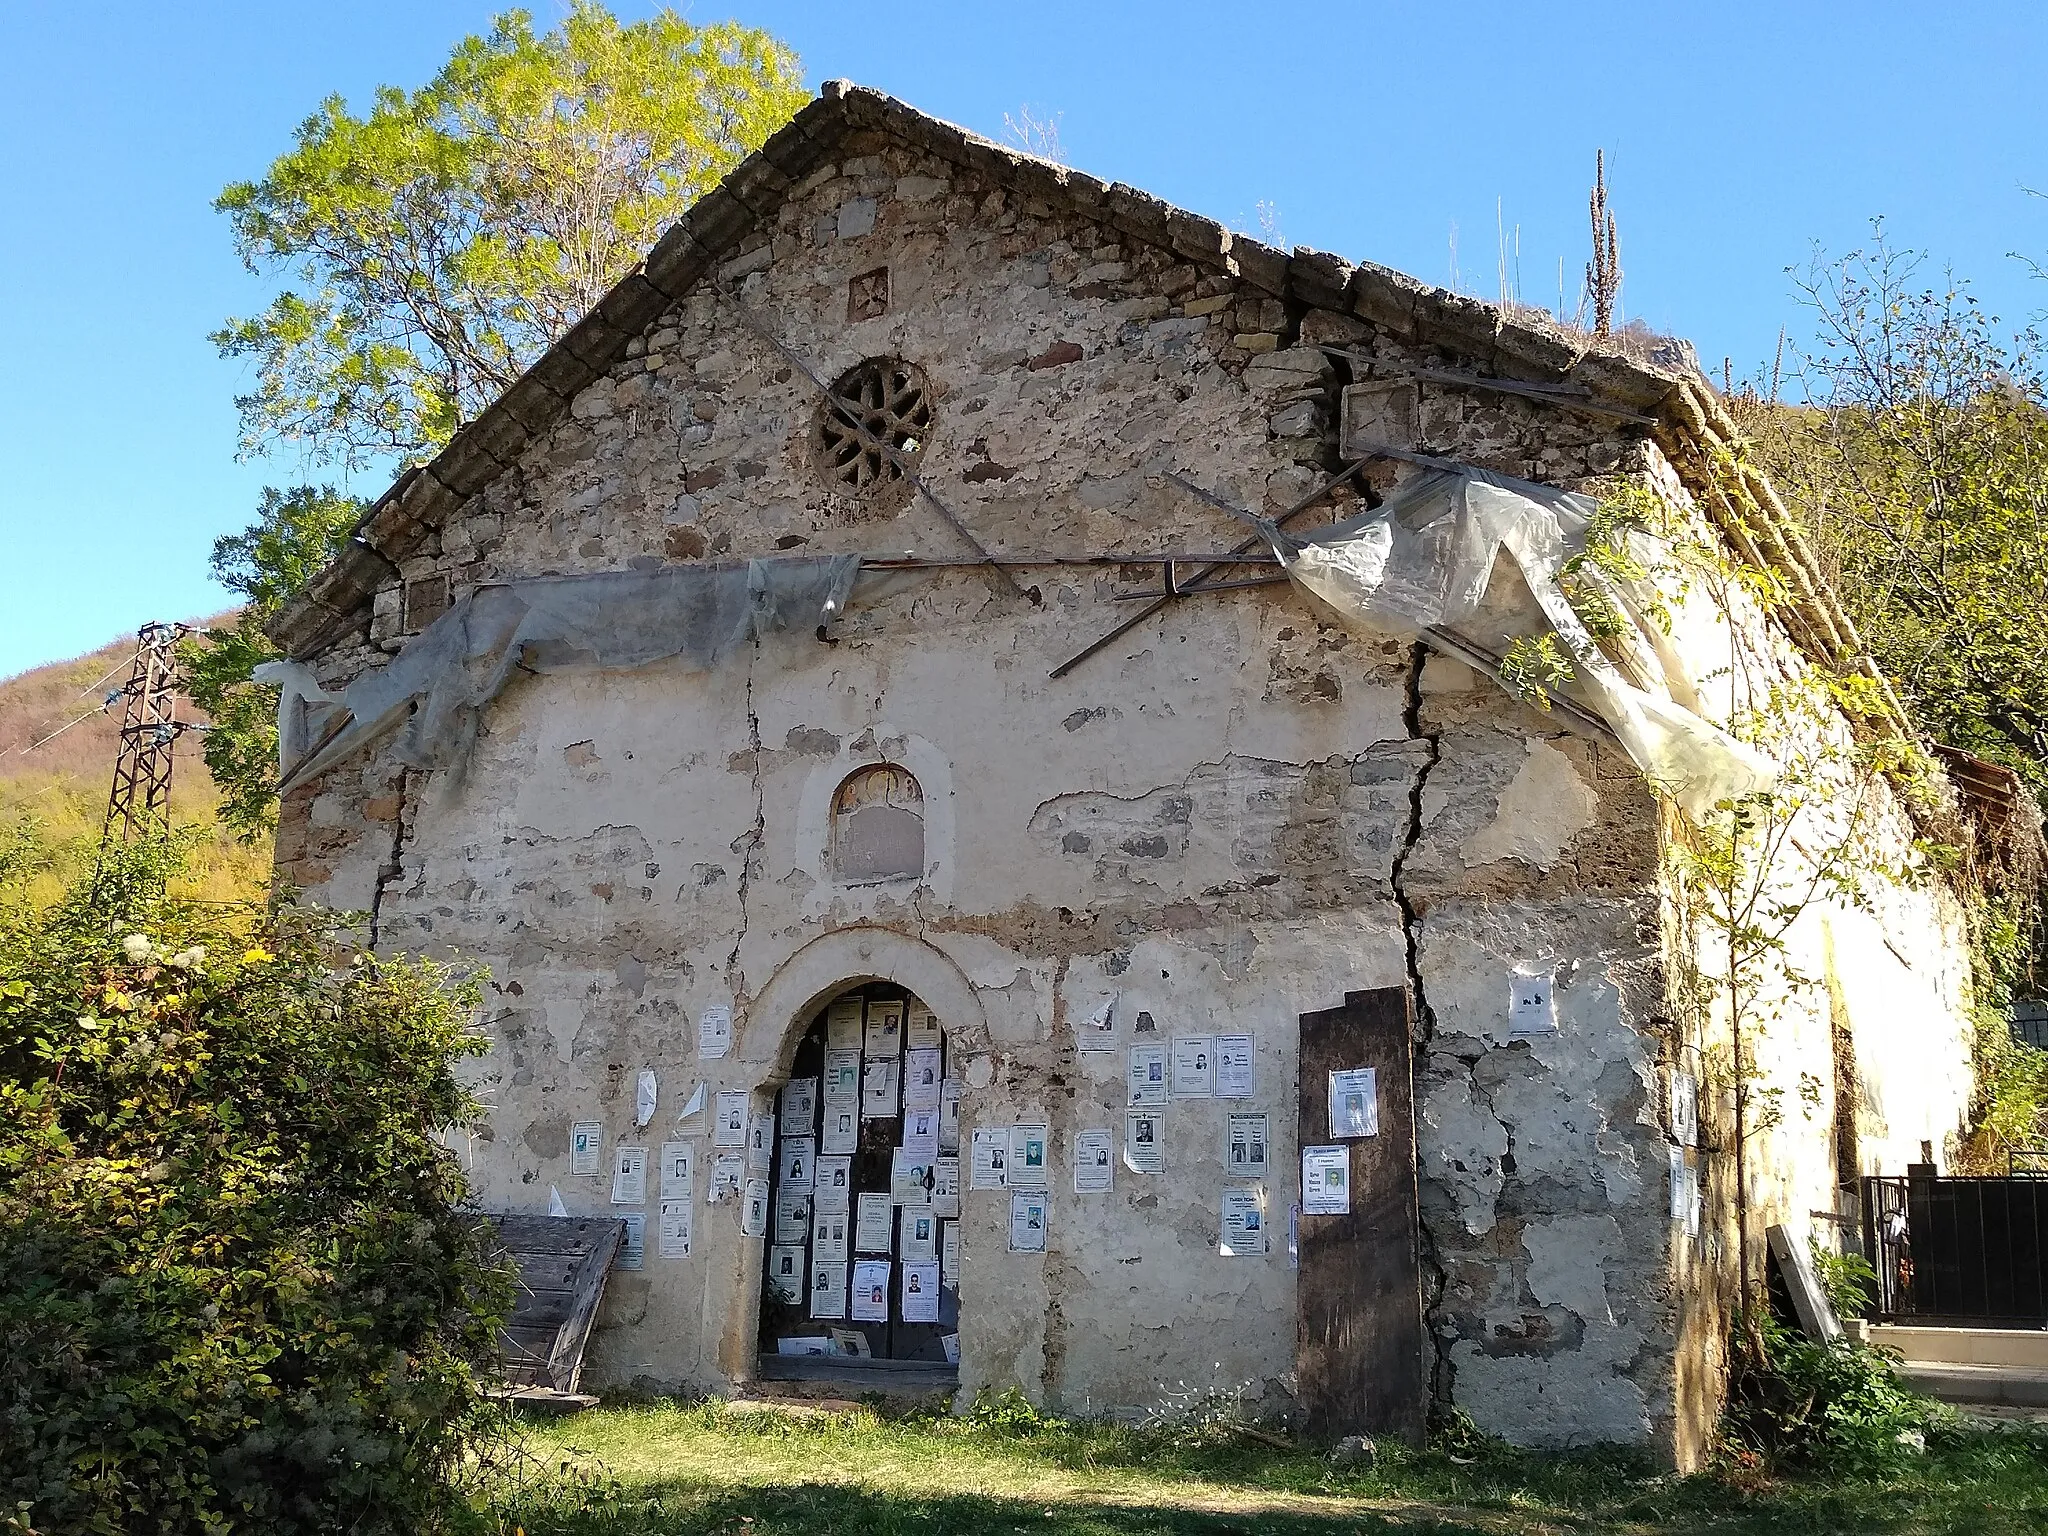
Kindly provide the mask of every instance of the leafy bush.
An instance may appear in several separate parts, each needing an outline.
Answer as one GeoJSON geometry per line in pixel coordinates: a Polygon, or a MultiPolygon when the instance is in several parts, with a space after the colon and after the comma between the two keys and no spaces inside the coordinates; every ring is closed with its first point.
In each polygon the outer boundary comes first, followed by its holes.
{"type": "Polygon", "coordinates": [[[433,963],[374,959],[342,948],[333,918],[294,909],[183,905],[151,897],[151,870],[125,865],[101,885],[100,906],[79,895],[50,910],[0,909],[0,1405],[0,1507],[20,1507],[38,1532],[412,1531],[430,1527],[455,1501],[451,1488],[510,1286],[476,1219],[462,1211],[464,1177],[435,1134],[477,1112],[453,1068],[478,1048],[467,1024],[473,1000],[458,979],[433,963]]]}
{"type": "Polygon", "coordinates": [[[1934,1421],[1934,1406],[1902,1386],[1892,1358],[1880,1350],[1845,1339],[1820,1344],[1764,1315],[1741,1323],[1724,1425],[1724,1441],[1733,1452],[1784,1466],[1831,1472],[1874,1472],[1924,1449],[1926,1432],[1934,1421]]]}

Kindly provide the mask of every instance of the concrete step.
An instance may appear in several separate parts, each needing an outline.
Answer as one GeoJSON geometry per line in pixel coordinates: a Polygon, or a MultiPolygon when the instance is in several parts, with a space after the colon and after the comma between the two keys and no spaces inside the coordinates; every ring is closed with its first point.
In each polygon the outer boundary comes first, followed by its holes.
{"type": "Polygon", "coordinates": [[[1939,1400],[1960,1405],[1990,1405],[2021,1408],[2048,1408],[2048,1371],[2005,1366],[1921,1362],[1907,1361],[1899,1371],[1906,1384],[1914,1390],[1939,1400]]]}
{"type": "Polygon", "coordinates": [[[2048,1372],[2048,1330],[2003,1329],[1893,1325],[1870,1325],[1865,1332],[1869,1343],[1896,1353],[1908,1364],[1991,1366],[2048,1372]]]}

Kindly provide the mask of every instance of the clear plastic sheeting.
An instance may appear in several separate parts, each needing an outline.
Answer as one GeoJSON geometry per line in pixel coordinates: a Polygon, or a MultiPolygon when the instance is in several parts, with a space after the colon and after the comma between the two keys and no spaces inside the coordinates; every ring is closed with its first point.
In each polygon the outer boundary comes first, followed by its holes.
{"type": "Polygon", "coordinates": [[[673,659],[699,671],[713,669],[753,639],[780,630],[813,631],[842,615],[860,567],[859,555],[797,557],[536,579],[480,588],[458,602],[379,670],[364,673],[338,697],[319,693],[305,667],[288,663],[272,667],[264,680],[282,683],[280,739],[314,737],[308,750],[284,772],[281,791],[305,782],[396,731],[394,756],[414,768],[453,770],[450,783],[462,782],[483,711],[519,670],[536,673],[633,668],[673,659]]]}
{"type": "Polygon", "coordinates": [[[1587,497],[1479,471],[1427,470],[1404,483],[1380,508],[1304,538],[1261,524],[1290,578],[1348,622],[1373,631],[1422,634],[1435,629],[1499,652],[1507,637],[1473,634],[1499,551],[1506,549],[1572,659],[1581,692],[1648,779],[1698,821],[1720,802],[1768,789],[1776,778],[1768,760],[1689,708],[1698,699],[1669,640],[1644,616],[1644,594],[1619,591],[1593,571],[1584,579],[1606,585],[1618,611],[1634,622],[1616,644],[1623,666],[1605,653],[1566,598],[1557,578],[1564,562],[1581,548],[1595,503],[1587,497]]]}

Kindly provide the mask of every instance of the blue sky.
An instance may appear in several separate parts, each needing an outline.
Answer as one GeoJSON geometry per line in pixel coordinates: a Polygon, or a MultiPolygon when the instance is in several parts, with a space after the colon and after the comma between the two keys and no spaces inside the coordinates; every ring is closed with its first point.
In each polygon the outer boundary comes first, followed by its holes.
{"type": "MultiPolygon", "coordinates": [[[[1437,283],[1452,278],[1453,231],[1462,286],[1490,298],[1497,291],[1497,217],[1519,235],[1522,295],[1554,304],[1560,259],[1570,292],[1587,256],[1585,201],[1595,146],[1607,148],[1626,277],[1623,308],[1747,373],[1768,362],[1782,325],[1803,326],[1784,272],[1820,244],[1845,251],[1883,214],[1898,242],[1933,250],[2009,319],[2048,308],[2048,292],[2009,253],[2048,256],[2048,179],[2048,9],[2038,4],[1448,4],[1138,3],[914,4],[752,0],[688,8],[697,21],[734,16],[773,31],[801,52],[810,82],[849,76],[994,137],[1022,104],[1056,116],[1070,161],[1248,229],[1270,202],[1286,240],[1390,264],[1437,283]]],[[[97,646],[148,619],[199,616],[227,602],[205,573],[211,539],[248,521],[261,485],[303,478],[295,462],[236,463],[233,396],[245,383],[205,340],[223,316],[259,307],[263,289],[240,269],[211,198],[226,181],[258,175],[323,94],[423,83],[459,36],[486,25],[491,6],[450,0],[212,0],[180,7],[133,0],[5,0],[0,28],[0,676],[97,646]]]]}

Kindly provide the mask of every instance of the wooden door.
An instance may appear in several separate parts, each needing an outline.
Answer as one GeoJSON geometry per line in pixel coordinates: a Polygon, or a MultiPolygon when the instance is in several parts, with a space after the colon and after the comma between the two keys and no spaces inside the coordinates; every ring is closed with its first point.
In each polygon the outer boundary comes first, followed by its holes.
{"type": "Polygon", "coordinates": [[[1299,1397],[1309,1434],[1327,1439],[1360,1432],[1420,1441],[1426,1424],[1427,1386],[1421,1293],[1410,1011],[1405,987],[1348,993],[1342,1007],[1300,1015],[1299,1088],[1301,1147],[1343,1145],[1349,1150],[1349,1213],[1299,1217],[1296,1357],[1299,1397]],[[1329,1073],[1367,1067],[1376,1071],[1378,1131],[1374,1136],[1335,1141],[1329,1118],[1329,1073]]]}

